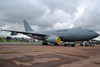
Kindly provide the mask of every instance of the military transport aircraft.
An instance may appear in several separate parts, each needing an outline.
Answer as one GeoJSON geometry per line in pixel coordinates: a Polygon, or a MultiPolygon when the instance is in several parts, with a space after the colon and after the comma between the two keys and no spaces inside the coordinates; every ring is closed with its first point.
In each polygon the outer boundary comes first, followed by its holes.
{"type": "MultiPolygon", "coordinates": [[[[11,32],[11,35],[17,35],[17,33],[20,33],[28,36],[36,39],[44,41],[41,43],[44,45],[48,45],[48,41],[50,43],[54,43],[52,44],[56,45],[60,44],[61,41],[65,42],[69,42],[82,41],[87,41],[99,36],[99,34],[92,30],[79,27],[80,28],[76,28],[64,29],[50,30],[37,31],[33,30],[29,25],[26,20],[23,20],[24,25],[25,29],[25,32],[19,31],[7,30],[3,30],[1,31],[6,31],[11,32]]],[[[72,46],[76,46],[74,45],[76,44],[72,45],[72,46]]]]}

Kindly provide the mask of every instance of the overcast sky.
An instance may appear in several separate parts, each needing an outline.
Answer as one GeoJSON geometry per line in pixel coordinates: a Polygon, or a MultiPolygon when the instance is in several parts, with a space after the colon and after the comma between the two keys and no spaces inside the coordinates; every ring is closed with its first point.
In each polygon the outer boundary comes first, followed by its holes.
{"type": "MultiPolygon", "coordinates": [[[[98,32],[100,31],[100,0],[0,0],[0,28],[3,29],[15,30],[24,31],[23,20],[27,20],[28,22],[34,30],[42,30],[57,29],[61,29],[75,27],[79,27],[88,28],[94,30],[98,32]]],[[[3,37],[5,34],[3,31],[1,34],[3,37]]],[[[6,35],[7,36],[11,33],[6,33],[6,35]]]]}

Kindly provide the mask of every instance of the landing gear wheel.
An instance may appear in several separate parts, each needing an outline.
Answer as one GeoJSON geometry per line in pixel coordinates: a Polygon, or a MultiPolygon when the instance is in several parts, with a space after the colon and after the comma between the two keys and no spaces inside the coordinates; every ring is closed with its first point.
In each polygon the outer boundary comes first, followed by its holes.
{"type": "Polygon", "coordinates": [[[65,48],[67,45],[68,44],[64,44],[65,48]]]}
{"type": "Polygon", "coordinates": [[[47,41],[46,44],[47,45],[48,45],[47,41]]]}
{"type": "Polygon", "coordinates": [[[88,46],[86,43],[85,46],[88,46]]]}
{"type": "Polygon", "coordinates": [[[75,44],[73,44],[72,47],[75,47],[75,44]]]}
{"type": "Polygon", "coordinates": [[[59,45],[55,43],[54,45],[59,45]]]}
{"type": "Polygon", "coordinates": [[[80,46],[83,46],[83,44],[80,44],[80,46]]]}
{"type": "Polygon", "coordinates": [[[42,45],[48,45],[48,43],[44,41],[43,43],[42,41],[42,45]]]}

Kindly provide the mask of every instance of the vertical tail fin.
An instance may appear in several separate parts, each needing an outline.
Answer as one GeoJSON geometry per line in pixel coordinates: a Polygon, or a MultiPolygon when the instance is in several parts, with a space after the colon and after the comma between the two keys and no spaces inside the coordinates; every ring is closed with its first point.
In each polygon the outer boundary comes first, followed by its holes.
{"type": "Polygon", "coordinates": [[[28,24],[26,20],[23,20],[24,26],[25,27],[25,31],[35,31],[33,30],[32,29],[29,24],[28,24]]]}

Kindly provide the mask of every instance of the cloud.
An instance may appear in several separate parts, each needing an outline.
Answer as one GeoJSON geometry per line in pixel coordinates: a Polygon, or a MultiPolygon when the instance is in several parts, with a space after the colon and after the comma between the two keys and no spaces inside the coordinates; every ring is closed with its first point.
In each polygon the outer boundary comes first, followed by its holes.
{"type": "Polygon", "coordinates": [[[57,10],[62,10],[68,14],[73,15],[74,15],[74,12],[77,12],[77,8],[79,4],[78,1],[79,0],[40,0],[46,7],[50,9],[51,13],[53,13],[57,10]]]}
{"type": "Polygon", "coordinates": [[[92,29],[96,31],[100,31],[99,26],[100,28],[100,8],[96,7],[94,8],[88,7],[84,9],[83,14],[78,17],[74,22],[74,26],[78,27],[78,26],[92,29]]]}
{"type": "Polygon", "coordinates": [[[24,27],[22,22],[26,19],[34,30],[40,30],[57,29],[61,28],[78,27],[83,27],[91,29],[98,31],[100,31],[99,29],[100,25],[99,21],[100,17],[100,10],[99,3],[100,5],[100,0],[87,0],[89,1],[85,0],[9,0],[11,1],[7,0],[0,0],[0,28],[4,29],[17,30],[24,31],[24,27]]]}
{"type": "Polygon", "coordinates": [[[76,1],[72,0],[68,1],[70,0],[47,0],[49,1],[45,0],[33,0],[35,1],[31,0],[30,1],[28,0],[9,0],[11,1],[7,0],[2,0],[4,1],[0,1],[0,21],[1,25],[0,23],[1,28],[8,24],[11,26],[10,24],[16,24],[14,23],[21,24],[22,24],[22,20],[26,19],[27,21],[28,19],[29,24],[31,24],[33,26],[38,26],[40,30],[43,29],[51,28],[58,22],[62,23],[66,21],[67,20],[63,21],[63,18],[70,18],[70,19],[74,16],[74,12],[78,11],[77,10],[78,2],[77,0],[76,1]],[[69,15],[68,17],[66,16],[62,17],[62,15],[60,14],[65,13],[65,15],[69,15]],[[56,15],[57,14],[59,15],[56,15]]]}

